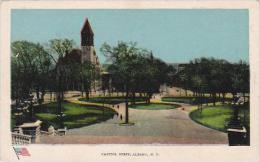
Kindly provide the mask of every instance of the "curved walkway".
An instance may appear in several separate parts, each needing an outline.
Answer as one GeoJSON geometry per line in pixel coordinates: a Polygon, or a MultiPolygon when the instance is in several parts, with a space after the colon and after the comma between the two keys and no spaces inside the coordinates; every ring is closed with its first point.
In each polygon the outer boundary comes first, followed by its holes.
{"type": "MultiPolygon", "coordinates": [[[[189,118],[189,113],[193,107],[191,105],[176,103],[183,106],[179,108],[166,110],[149,110],[129,109],[129,120],[135,124],[132,126],[122,126],[118,124],[123,122],[119,117],[115,117],[104,122],[91,125],[80,128],[73,129],[69,129],[66,136],[41,137],[41,143],[62,144],[96,144],[100,143],[123,144],[149,144],[153,143],[168,144],[228,144],[227,134],[222,132],[211,129],[198,124],[189,118]]],[[[124,104],[119,104],[119,110],[116,104],[114,108],[118,113],[125,113],[124,104]]],[[[89,105],[93,105],[93,103],[88,103],[80,101],[74,98],[68,99],[71,102],[89,105]]],[[[159,96],[153,98],[151,102],[161,102],[159,96]]]]}

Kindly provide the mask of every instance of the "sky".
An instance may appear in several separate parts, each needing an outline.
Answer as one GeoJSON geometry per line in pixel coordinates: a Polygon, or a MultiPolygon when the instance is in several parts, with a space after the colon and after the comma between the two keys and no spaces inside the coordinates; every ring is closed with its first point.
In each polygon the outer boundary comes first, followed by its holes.
{"type": "Polygon", "coordinates": [[[86,18],[88,18],[94,32],[94,42],[96,50],[101,62],[104,63],[106,59],[100,51],[101,45],[105,42],[114,46],[120,41],[133,42],[137,42],[139,47],[152,51],[154,55],[169,63],[184,63],[199,57],[213,57],[221,59],[225,59],[231,62],[236,62],[240,60],[248,61],[249,57],[249,41],[248,10],[244,9],[126,9],[83,9],[79,10],[57,9],[48,10],[44,9],[13,9],[11,16],[11,41],[24,40],[46,44],[49,40],[59,38],[66,38],[74,40],[76,47],[80,47],[80,31],[86,18]]]}

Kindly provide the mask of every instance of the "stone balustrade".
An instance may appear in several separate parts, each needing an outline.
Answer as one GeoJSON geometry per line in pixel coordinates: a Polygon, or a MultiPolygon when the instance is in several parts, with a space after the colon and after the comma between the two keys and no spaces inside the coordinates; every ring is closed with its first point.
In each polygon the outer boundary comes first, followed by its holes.
{"type": "Polygon", "coordinates": [[[17,133],[12,133],[12,144],[17,145],[19,145],[30,144],[32,139],[32,136],[28,135],[21,134],[17,133]]]}

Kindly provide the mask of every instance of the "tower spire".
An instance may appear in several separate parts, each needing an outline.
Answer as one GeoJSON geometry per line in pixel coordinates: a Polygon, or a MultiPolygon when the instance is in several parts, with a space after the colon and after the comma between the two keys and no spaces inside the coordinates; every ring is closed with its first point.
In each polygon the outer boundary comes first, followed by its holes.
{"type": "Polygon", "coordinates": [[[81,46],[94,46],[94,33],[89,22],[88,18],[86,18],[83,26],[81,29],[81,46]]]}

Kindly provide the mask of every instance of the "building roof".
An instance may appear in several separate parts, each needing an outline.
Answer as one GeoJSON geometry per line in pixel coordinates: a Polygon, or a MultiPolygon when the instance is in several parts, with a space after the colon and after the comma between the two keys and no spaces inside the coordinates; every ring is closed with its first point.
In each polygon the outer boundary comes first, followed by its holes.
{"type": "Polygon", "coordinates": [[[37,122],[25,123],[24,123],[18,127],[25,128],[32,127],[36,127],[41,126],[39,125],[43,122],[39,120],[35,121],[37,122]]]}
{"type": "Polygon", "coordinates": [[[101,74],[103,75],[110,74],[110,73],[106,71],[102,71],[101,74]]]}
{"type": "Polygon", "coordinates": [[[59,59],[58,63],[61,65],[66,65],[70,63],[81,63],[81,59],[82,51],[79,49],[74,49],[69,53],[64,56],[66,57],[64,57],[60,59],[59,59]]]}
{"type": "Polygon", "coordinates": [[[86,33],[94,35],[94,33],[88,20],[88,18],[86,18],[83,26],[81,30],[81,33],[86,33]]]}
{"type": "Polygon", "coordinates": [[[64,57],[65,60],[63,61],[68,62],[81,63],[81,59],[82,51],[79,49],[74,49],[64,57]]]}

